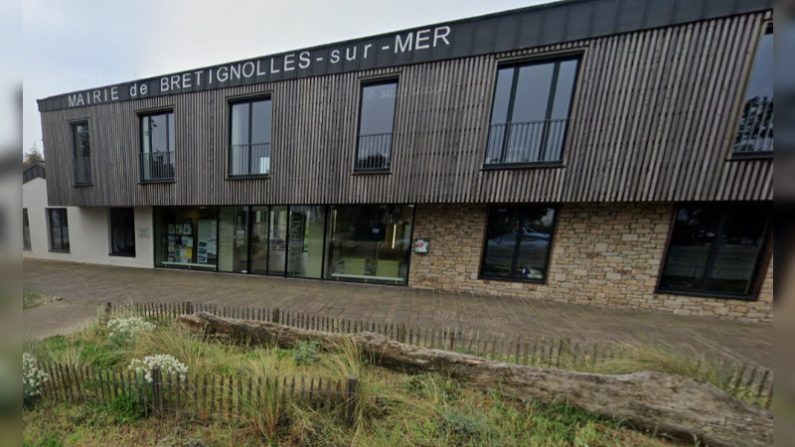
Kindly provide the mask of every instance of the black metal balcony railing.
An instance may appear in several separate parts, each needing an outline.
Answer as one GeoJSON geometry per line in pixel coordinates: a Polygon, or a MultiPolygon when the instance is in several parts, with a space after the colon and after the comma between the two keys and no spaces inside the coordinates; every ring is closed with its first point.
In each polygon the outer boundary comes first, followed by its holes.
{"type": "Polygon", "coordinates": [[[357,156],[355,166],[355,171],[382,170],[389,169],[391,157],[392,133],[367,134],[361,134],[358,138],[357,156]]]}
{"type": "Polygon", "coordinates": [[[568,123],[569,119],[555,119],[551,120],[494,124],[490,125],[487,146],[487,152],[485,164],[504,164],[550,162],[560,161],[568,123]]]}
{"type": "Polygon", "coordinates": [[[270,170],[270,143],[258,143],[254,144],[231,144],[230,174],[234,176],[239,175],[261,175],[268,174],[270,170]]]}
{"type": "Polygon", "coordinates": [[[141,160],[141,181],[161,181],[174,179],[174,151],[162,151],[160,152],[145,152],[140,154],[141,160]]]}
{"type": "Polygon", "coordinates": [[[774,128],[773,121],[773,97],[755,97],[746,101],[744,105],[742,115],[739,122],[733,149],[735,154],[757,154],[772,153],[773,149],[774,128]]]}
{"type": "Polygon", "coordinates": [[[74,157],[73,160],[73,167],[74,185],[91,185],[91,172],[90,157],[74,157]]]}

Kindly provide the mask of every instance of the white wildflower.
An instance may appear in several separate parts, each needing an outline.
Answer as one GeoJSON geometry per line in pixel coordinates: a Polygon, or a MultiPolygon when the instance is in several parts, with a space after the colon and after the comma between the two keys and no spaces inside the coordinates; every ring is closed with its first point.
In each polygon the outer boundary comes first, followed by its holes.
{"type": "Polygon", "coordinates": [[[29,353],[25,352],[22,357],[23,363],[23,394],[24,399],[28,399],[40,395],[43,384],[49,380],[49,374],[39,368],[38,362],[35,356],[29,353]]]}
{"type": "Polygon", "coordinates": [[[109,337],[113,339],[124,341],[129,339],[141,332],[151,331],[155,329],[155,325],[146,321],[139,317],[132,317],[128,318],[122,318],[112,319],[107,322],[107,326],[109,330],[109,337]]]}
{"type": "Polygon", "coordinates": [[[158,355],[147,356],[142,359],[133,359],[128,368],[130,370],[134,371],[138,374],[143,374],[146,381],[152,383],[152,369],[156,367],[160,367],[161,375],[165,377],[169,375],[179,375],[179,378],[183,381],[187,379],[188,367],[171,355],[165,354],[156,354],[158,355]]]}

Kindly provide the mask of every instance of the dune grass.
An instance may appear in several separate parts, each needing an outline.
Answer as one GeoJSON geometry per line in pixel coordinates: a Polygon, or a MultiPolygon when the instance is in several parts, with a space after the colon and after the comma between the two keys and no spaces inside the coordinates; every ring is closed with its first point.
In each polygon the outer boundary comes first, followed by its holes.
{"type": "Polygon", "coordinates": [[[355,425],[348,426],[332,412],[317,411],[305,406],[272,398],[265,389],[260,399],[244,402],[242,419],[233,421],[199,420],[186,417],[148,418],[135,403],[122,398],[103,404],[54,404],[43,401],[24,412],[24,446],[36,447],[128,445],[189,446],[260,446],[405,446],[661,446],[663,441],[630,430],[613,421],[606,421],[571,408],[504,400],[498,391],[477,389],[436,374],[409,375],[374,367],[363,357],[355,343],[342,345],[336,352],[321,352],[316,344],[306,343],[289,350],[273,346],[239,346],[216,341],[209,342],[177,325],[160,323],[154,331],[142,333],[126,341],[111,340],[101,323],[67,337],[58,336],[26,343],[26,349],[42,360],[103,368],[125,369],[132,359],[159,353],[171,354],[187,365],[191,373],[244,374],[253,377],[318,376],[341,379],[357,375],[360,389],[355,425]]]}

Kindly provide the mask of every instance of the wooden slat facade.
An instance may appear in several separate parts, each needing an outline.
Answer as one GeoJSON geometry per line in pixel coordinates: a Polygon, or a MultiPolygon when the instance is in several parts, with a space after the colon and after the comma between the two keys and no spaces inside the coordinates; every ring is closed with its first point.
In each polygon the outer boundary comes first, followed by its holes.
{"type": "Polygon", "coordinates": [[[360,72],[347,73],[122,102],[41,113],[48,170],[48,192],[50,205],[128,206],[260,204],[574,202],[654,202],[736,200],[772,200],[773,159],[731,160],[730,153],[748,72],[765,22],[772,16],[769,11],[511,52],[360,72]],[[497,67],[503,60],[571,52],[583,52],[562,167],[483,170],[483,164],[497,67]],[[399,81],[391,173],[359,175],[353,173],[361,79],[397,74],[399,81]],[[273,135],[271,147],[271,173],[268,179],[227,179],[229,97],[269,92],[273,101],[273,135]],[[174,183],[139,184],[139,111],[162,107],[174,108],[176,126],[176,163],[174,183]],[[90,125],[93,187],[72,187],[71,121],[88,118],[90,125]]]}

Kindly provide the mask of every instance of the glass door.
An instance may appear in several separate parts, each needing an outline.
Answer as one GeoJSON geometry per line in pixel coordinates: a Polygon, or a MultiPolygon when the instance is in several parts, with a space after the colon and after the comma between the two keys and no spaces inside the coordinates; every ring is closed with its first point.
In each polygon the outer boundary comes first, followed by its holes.
{"type": "Polygon", "coordinates": [[[288,219],[288,210],[287,206],[272,206],[270,212],[269,242],[268,259],[268,273],[274,275],[284,275],[286,263],[287,241],[288,219]]]}
{"type": "Polygon", "coordinates": [[[287,272],[288,276],[292,276],[312,278],[321,278],[323,265],[325,217],[325,206],[291,206],[289,214],[288,249],[287,272]]]}
{"type": "Polygon", "coordinates": [[[219,217],[219,229],[218,229],[220,241],[219,264],[219,270],[226,272],[246,273],[248,270],[248,218],[247,207],[243,206],[237,206],[235,207],[224,207],[220,208],[219,217]]]}
{"type": "Polygon", "coordinates": [[[250,272],[257,274],[268,274],[268,240],[269,218],[269,210],[267,206],[254,206],[250,208],[250,238],[249,242],[250,246],[250,272]]]}

